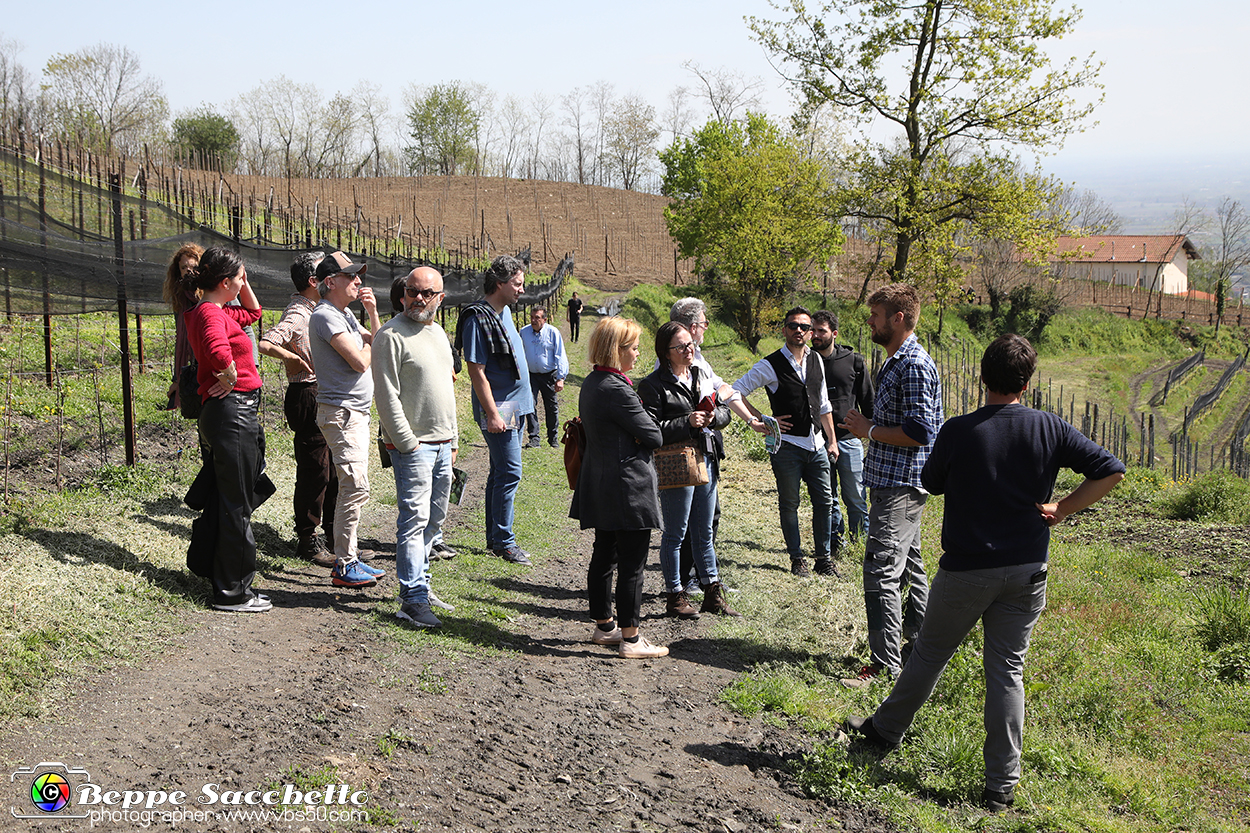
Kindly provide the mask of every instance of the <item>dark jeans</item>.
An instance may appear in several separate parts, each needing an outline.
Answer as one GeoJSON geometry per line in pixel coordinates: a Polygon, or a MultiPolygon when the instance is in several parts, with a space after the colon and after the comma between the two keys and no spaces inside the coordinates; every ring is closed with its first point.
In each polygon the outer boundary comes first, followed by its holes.
{"type": "Polygon", "coordinates": [[[578,342],[580,331],[580,314],[569,316],[570,340],[572,342],[578,342]]]}
{"type": "Polygon", "coordinates": [[[223,398],[210,397],[203,407],[198,424],[204,440],[211,449],[217,489],[218,533],[212,568],[213,600],[214,604],[241,604],[252,596],[251,587],[255,572],[256,546],[250,523],[253,509],[254,489],[264,465],[261,428],[258,421],[259,390],[245,393],[232,392],[223,398]]]}
{"type": "Polygon", "coordinates": [[[552,371],[545,373],[529,373],[531,391],[535,404],[535,412],[526,415],[527,432],[530,440],[536,444],[539,440],[538,421],[536,412],[540,395],[542,399],[547,430],[547,441],[552,444],[556,443],[559,418],[556,385],[556,371],[552,371]]]}
{"type": "Polygon", "coordinates": [[[649,550],[651,530],[605,530],[597,529],[587,576],[590,616],[598,621],[612,617],[612,581],[614,568],[616,573],[616,619],[619,627],[639,627],[644,571],[649,550]]]}
{"type": "Polygon", "coordinates": [[[316,422],[318,387],[316,383],[291,383],[287,389],[284,402],[284,411],[287,422],[294,435],[293,444],[296,463],[296,479],[293,497],[294,523],[297,536],[302,539],[313,536],[318,525],[322,525],[331,541],[334,512],[337,499],[338,483],[330,452],[323,435],[316,422]]]}

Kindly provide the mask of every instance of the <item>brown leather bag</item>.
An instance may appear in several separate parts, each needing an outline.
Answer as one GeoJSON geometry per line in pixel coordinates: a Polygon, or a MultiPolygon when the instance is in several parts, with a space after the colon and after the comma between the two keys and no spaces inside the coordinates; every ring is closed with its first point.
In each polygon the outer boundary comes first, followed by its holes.
{"type": "Polygon", "coordinates": [[[662,446],[654,451],[652,456],[656,470],[659,490],[707,484],[709,480],[703,452],[693,441],[685,441],[662,446]]]}
{"type": "Polygon", "coordinates": [[[580,417],[575,417],[566,421],[563,426],[562,442],[564,446],[564,461],[569,488],[576,489],[586,446],[586,437],[584,428],[580,417]]]}

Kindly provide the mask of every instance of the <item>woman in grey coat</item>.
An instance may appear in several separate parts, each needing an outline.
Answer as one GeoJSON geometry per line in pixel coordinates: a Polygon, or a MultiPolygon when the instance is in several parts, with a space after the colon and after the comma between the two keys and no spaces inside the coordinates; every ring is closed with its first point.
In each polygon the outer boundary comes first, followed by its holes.
{"type": "Polygon", "coordinates": [[[614,317],[600,320],[589,338],[589,354],[594,368],[582,385],[579,401],[580,414],[588,441],[569,515],[580,521],[582,529],[595,528],[595,540],[587,577],[590,614],[596,622],[591,641],[603,645],[617,645],[622,658],[649,658],[667,656],[668,648],[651,644],[639,634],[643,576],[652,530],[661,527],[657,483],[650,452],[663,443],[660,428],[647,412],[626,373],[634,367],[639,353],[640,326],[632,320],[614,317]],[[612,616],[612,578],[616,571],[616,621],[612,616]]]}

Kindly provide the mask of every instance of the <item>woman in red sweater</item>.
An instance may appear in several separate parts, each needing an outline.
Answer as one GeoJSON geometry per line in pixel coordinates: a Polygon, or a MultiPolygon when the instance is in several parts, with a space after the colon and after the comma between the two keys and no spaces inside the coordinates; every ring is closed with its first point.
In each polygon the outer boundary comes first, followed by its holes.
{"type": "Polygon", "coordinates": [[[250,521],[257,499],[253,491],[264,468],[262,430],[257,417],[261,382],[253,357],[252,343],[242,328],[259,320],[263,311],[248,281],[245,268],[239,256],[219,246],[206,249],[197,266],[185,279],[188,285],[202,291],[201,301],[184,314],[188,337],[198,364],[199,393],[204,406],[198,422],[202,440],[212,450],[205,462],[215,474],[217,525],[204,524],[192,533],[217,534],[211,571],[214,609],[231,612],[264,612],[273,607],[267,597],[252,592],[256,548],[250,521]],[[237,298],[242,306],[227,306],[237,298]]]}

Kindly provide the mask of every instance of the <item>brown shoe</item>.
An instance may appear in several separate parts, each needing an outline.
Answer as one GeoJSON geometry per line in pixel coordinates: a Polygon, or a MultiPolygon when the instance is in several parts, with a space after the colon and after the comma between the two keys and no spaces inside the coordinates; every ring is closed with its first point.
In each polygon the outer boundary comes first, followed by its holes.
{"type": "Polygon", "coordinates": [[[736,617],[741,617],[740,613],[735,610],[727,603],[722,584],[717,582],[702,586],[704,595],[700,612],[711,613],[736,617]]]}
{"type": "Polygon", "coordinates": [[[666,594],[666,614],[683,619],[698,619],[700,615],[698,610],[693,606],[687,593],[683,590],[679,592],[670,592],[666,594]]]}
{"type": "Polygon", "coordinates": [[[623,639],[619,646],[619,657],[623,658],[642,659],[662,657],[668,655],[669,649],[663,646],[658,646],[648,642],[646,638],[639,635],[638,641],[632,643],[623,639]]]}

